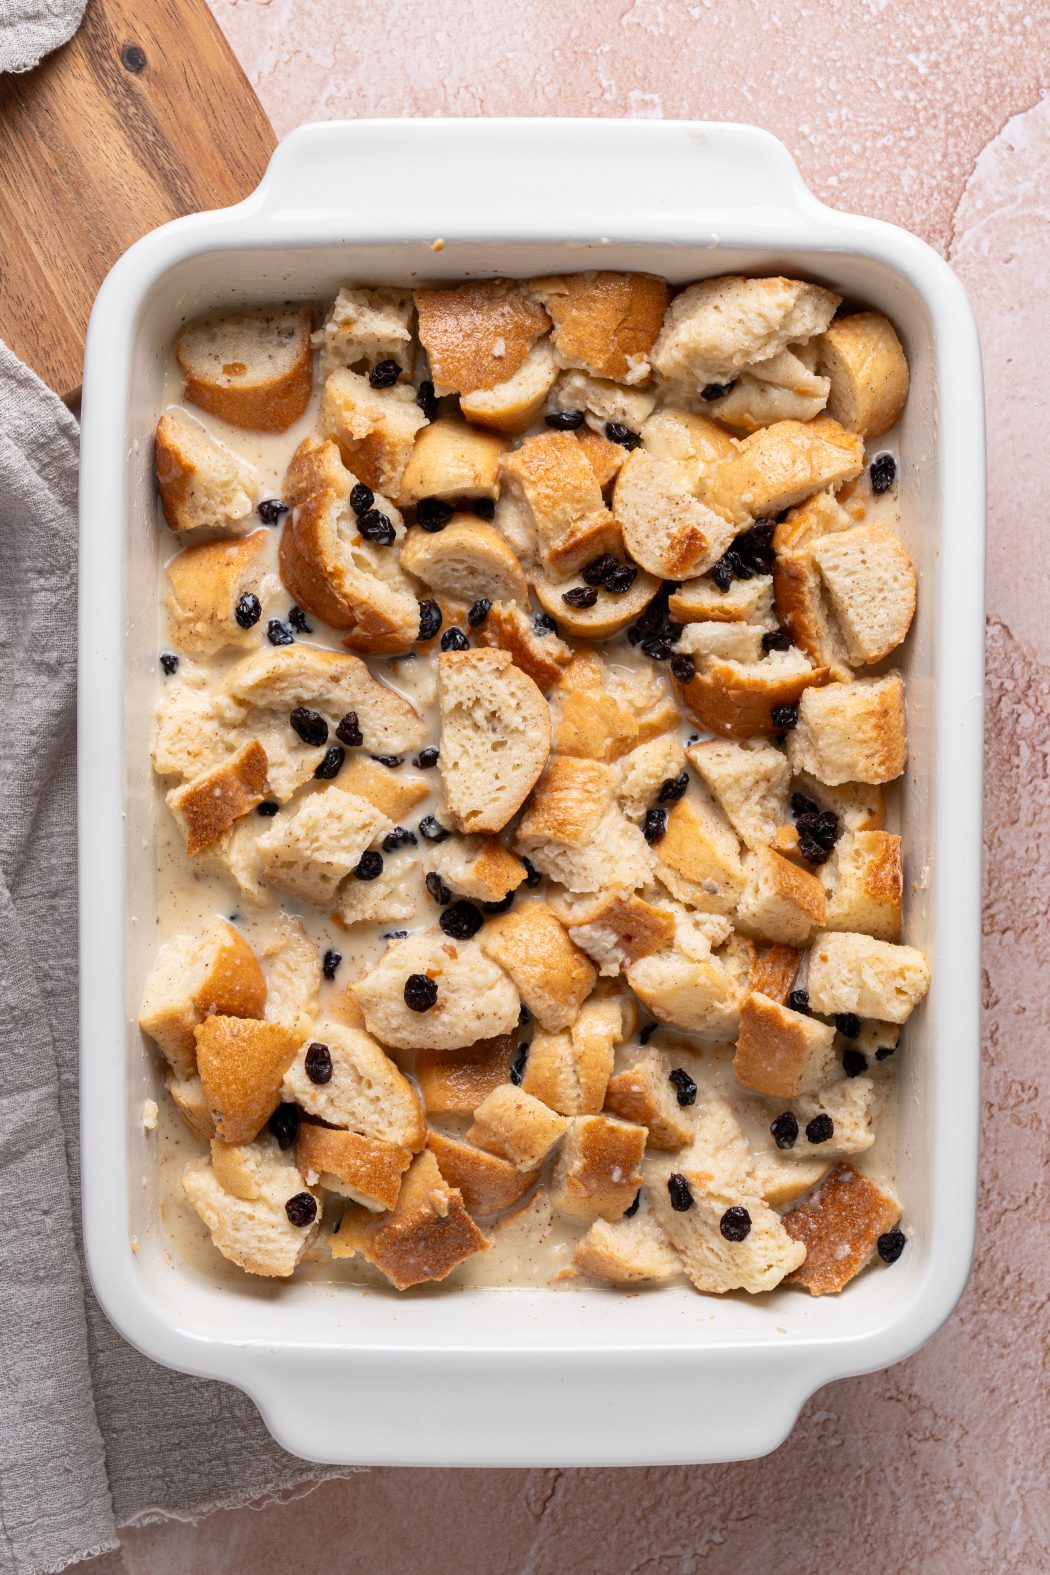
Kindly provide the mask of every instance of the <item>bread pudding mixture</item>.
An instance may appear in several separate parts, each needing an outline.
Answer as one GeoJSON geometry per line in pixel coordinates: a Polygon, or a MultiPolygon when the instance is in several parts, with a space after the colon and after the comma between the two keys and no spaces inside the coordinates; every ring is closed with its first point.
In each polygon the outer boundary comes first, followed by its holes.
{"type": "Polygon", "coordinates": [[[839,297],[803,280],[718,278],[675,291],[648,275],[588,274],[422,290],[347,286],[333,303],[200,318],[178,335],[157,434],[160,559],[158,706],[151,753],[159,790],[157,947],[139,1021],[165,1062],[164,1217],[176,1251],[205,1269],[384,1286],[690,1282],[700,1293],[763,1292],[784,1281],[818,1295],[838,1291],[868,1263],[893,1263],[906,1245],[893,1175],[894,1074],[900,1027],[929,988],[927,959],[900,939],[904,876],[893,799],[907,759],[904,686],[892,662],[915,613],[915,572],[899,539],[892,429],[907,397],[907,362],[891,324],[874,312],[839,315],[839,297]]]}

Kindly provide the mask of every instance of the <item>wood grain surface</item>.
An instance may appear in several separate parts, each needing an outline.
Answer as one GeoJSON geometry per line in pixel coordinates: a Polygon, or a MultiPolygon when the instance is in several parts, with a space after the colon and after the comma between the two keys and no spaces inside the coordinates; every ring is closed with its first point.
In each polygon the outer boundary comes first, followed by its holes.
{"type": "Polygon", "coordinates": [[[79,34],[31,73],[0,77],[0,337],[64,398],[80,388],[86,320],[99,285],[122,251],[147,231],[181,214],[238,202],[258,183],[275,143],[272,126],[203,0],[90,0],[79,34]]]}

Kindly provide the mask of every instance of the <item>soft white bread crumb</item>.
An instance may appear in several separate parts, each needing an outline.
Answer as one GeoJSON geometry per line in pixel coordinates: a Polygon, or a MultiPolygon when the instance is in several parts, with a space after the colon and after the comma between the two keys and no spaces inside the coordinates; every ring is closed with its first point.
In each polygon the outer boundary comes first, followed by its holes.
{"type": "Polygon", "coordinates": [[[484,431],[457,420],[443,417],[420,430],[403,474],[401,501],[413,504],[430,497],[454,499],[475,498],[495,498],[499,492],[499,459],[508,445],[508,440],[496,433],[484,431]]]}
{"type": "Polygon", "coordinates": [[[242,535],[251,528],[260,486],[255,471],[235,453],[212,437],[201,423],[177,407],[171,407],[159,419],[155,439],[155,471],[165,517],[170,529],[182,535],[204,529],[220,531],[228,535],[242,535]]]}
{"type": "Polygon", "coordinates": [[[907,755],[904,684],[900,674],[893,671],[883,676],[807,689],[800,698],[798,727],[790,733],[787,746],[788,759],[794,773],[805,771],[832,786],[852,782],[880,784],[894,780],[904,772],[907,755]]]}
{"type": "Polygon", "coordinates": [[[805,1248],[790,1238],[778,1215],[753,1191],[741,1191],[702,1170],[691,1169],[683,1163],[675,1193],[680,1197],[684,1186],[692,1202],[684,1212],[673,1207],[667,1184],[650,1188],[655,1216],[681,1258],[682,1264],[694,1287],[711,1295],[741,1289],[755,1295],[772,1289],[805,1260],[805,1248]],[[727,1240],[719,1226],[730,1208],[745,1208],[751,1225],[744,1240],[727,1240]]]}
{"type": "Polygon", "coordinates": [[[320,1200],[291,1161],[285,1158],[271,1138],[248,1147],[232,1149],[216,1140],[212,1145],[212,1156],[192,1162],[183,1174],[183,1191],[209,1231],[214,1245],[224,1257],[251,1274],[285,1279],[291,1275],[317,1233],[321,1217],[320,1200]],[[306,1192],[318,1203],[315,1220],[305,1228],[292,1224],[285,1207],[290,1198],[306,1192]],[[230,1191],[220,1178],[220,1172],[237,1180],[238,1192],[230,1191]]]}
{"type": "Polygon", "coordinates": [[[630,455],[618,474],[613,491],[613,513],[622,530],[625,545],[633,560],[654,575],[676,579],[704,573],[722,556],[733,540],[734,528],[726,519],[711,510],[687,489],[673,467],[640,448],[630,455]]]}
{"type": "Polygon", "coordinates": [[[709,658],[747,664],[758,663],[764,654],[762,639],[765,632],[761,626],[738,621],[691,621],[683,631],[676,649],[694,657],[702,664],[709,658]]]}
{"type": "Polygon", "coordinates": [[[309,307],[279,311],[264,309],[235,313],[215,313],[195,320],[182,329],[176,340],[176,356],[185,377],[185,398],[215,416],[241,428],[282,433],[305,412],[312,389],[311,318],[309,307]]]}
{"type": "Polygon", "coordinates": [[[792,343],[803,342],[827,328],[841,298],[813,284],[781,277],[753,279],[736,276],[723,276],[698,282],[681,291],[671,304],[652,352],[652,364],[663,379],[699,393],[708,384],[729,382],[747,367],[766,361],[792,343]]]}
{"type": "Polygon", "coordinates": [[[261,950],[261,959],[265,963],[267,980],[266,1019],[287,1025],[303,1038],[307,1035],[317,1014],[322,976],[322,967],[318,948],[307,932],[302,920],[289,914],[281,913],[275,934],[261,950]]]}
{"type": "MultiPolygon", "coordinates": [[[[741,1007],[739,1032],[733,1066],[737,1080],[742,1086],[771,1097],[791,1099],[821,1089],[838,1074],[838,1063],[834,1048],[835,1029],[787,1007],[758,992],[750,992],[741,1007]]],[[[822,1010],[813,1000],[811,991],[810,999],[816,1010],[822,1010]]]]}
{"type": "Polygon", "coordinates": [[[151,743],[151,759],[154,770],[160,775],[175,775],[186,781],[212,768],[236,748],[236,739],[218,701],[207,688],[204,675],[187,663],[181,664],[178,680],[165,683],[155,717],[151,743]]]}
{"type": "Polygon", "coordinates": [[[508,1161],[519,1170],[531,1171],[540,1165],[567,1129],[569,1121],[522,1088],[506,1082],[493,1090],[475,1109],[467,1137],[470,1142],[508,1161]]]}
{"type": "Polygon", "coordinates": [[[544,338],[535,343],[523,363],[511,376],[487,389],[479,389],[460,396],[460,409],[468,421],[507,434],[518,434],[526,430],[538,417],[558,375],[558,368],[550,341],[544,338]]]}
{"type": "Polygon", "coordinates": [[[641,1163],[646,1141],[646,1128],[615,1118],[597,1114],[576,1116],[564,1138],[551,1183],[551,1194],[556,1207],[574,1218],[590,1221],[600,1218],[612,1221],[620,1219],[633,1200],[642,1182],[641,1163]]]}
{"type": "Polygon", "coordinates": [[[626,978],[634,992],[657,1020],[692,1031],[705,1042],[724,1043],[736,1034],[746,985],[727,954],[719,955],[696,944],[690,945],[686,932],[688,925],[679,920],[674,947],[645,957],[627,967],[626,978]]]}
{"type": "Polygon", "coordinates": [[[783,752],[757,740],[740,743],[723,739],[700,741],[686,750],[686,758],[710,791],[723,814],[746,846],[755,849],[768,844],[776,833],[777,827],[788,819],[791,774],[783,752]]]}
{"type": "Polygon", "coordinates": [[[629,819],[638,823],[644,820],[647,810],[656,804],[661,788],[679,778],[685,766],[685,753],[678,732],[667,732],[640,745],[618,760],[616,767],[617,795],[620,806],[629,819]]]}
{"type": "Polygon", "coordinates": [[[819,571],[846,644],[847,658],[853,666],[879,662],[904,641],[910,628],[916,605],[916,577],[909,555],[894,532],[874,523],[814,540],[808,550],[819,571]]]}
{"type": "Polygon", "coordinates": [[[440,533],[428,533],[418,526],[409,532],[401,552],[401,566],[434,590],[471,605],[480,598],[503,602],[517,602],[528,607],[528,585],[516,556],[495,526],[468,515],[455,515],[440,533]]]}
{"type": "Polygon", "coordinates": [[[543,772],[550,750],[550,712],[539,688],[514,663],[509,653],[498,648],[444,653],[438,659],[439,690],[442,736],[439,764],[448,812],[454,827],[465,832],[498,832],[518,810],[543,772]]]}
{"type": "Polygon", "coordinates": [[[186,548],[166,565],[170,589],[166,601],[170,642],[182,653],[205,658],[226,648],[254,644],[259,637],[255,628],[243,629],[234,616],[242,595],[257,593],[264,569],[263,554],[268,533],[261,529],[237,540],[200,542],[186,548]]]}
{"type": "Polygon", "coordinates": [[[670,293],[667,282],[653,275],[604,271],[536,278],[528,284],[529,293],[544,305],[553,322],[552,337],[561,366],[580,368],[597,376],[629,384],[647,382],[650,372],[649,353],[662,324],[670,293]]]}
{"type": "MultiPolygon", "coordinates": [[[[756,1194],[771,1207],[778,1207],[795,1199],[819,1180],[828,1168],[828,1161],[803,1157],[791,1159],[775,1147],[769,1134],[764,1131],[765,1147],[755,1151],[747,1139],[736,1112],[726,1099],[703,1088],[697,1108],[693,1139],[688,1150],[654,1168],[654,1173],[665,1185],[668,1172],[687,1168],[717,1179],[724,1187],[756,1194]]],[[[763,1112],[760,1118],[763,1129],[768,1124],[768,1116],[763,1112]]]]}
{"type": "Polygon", "coordinates": [[[422,866],[419,860],[401,858],[395,861],[387,860],[379,876],[372,880],[347,879],[339,888],[336,897],[337,905],[334,916],[343,927],[349,929],[358,924],[368,923],[391,924],[415,918],[423,899],[422,866]]]}
{"type": "Polygon", "coordinates": [[[532,542],[544,571],[555,580],[576,574],[587,563],[606,552],[616,553],[622,546],[621,528],[605,505],[597,479],[582,447],[571,432],[547,431],[527,439],[517,448],[503,454],[500,464],[502,487],[522,517],[519,532],[532,542]]]}
{"type": "Polygon", "coordinates": [[[736,445],[727,430],[707,415],[676,406],[663,405],[649,417],[642,430],[642,446],[653,457],[673,466],[687,488],[708,506],[714,506],[710,485],[721,463],[737,454],[736,445]]]}
{"type": "Polygon", "coordinates": [[[898,1024],[904,1022],[929,990],[930,968],[924,953],[911,946],[897,945],[862,934],[823,932],[815,936],[809,954],[807,985],[813,1010],[829,1016],[852,1012],[860,1016],[898,1024]]]}
{"type": "Polygon", "coordinates": [[[283,1079],[282,1098],[299,1104],[305,1112],[327,1123],[418,1152],[425,1140],[426,1122],[418,1093],[374,1040],[364,1032],[327,1019],[315,1025],[311,1042],[325,1045],[329,1052],[333,1071],[328,1083],[318,1084],[307,1075],[304,1062],[310,1044],[303,1044],[283,1079]]]}
{"type": "Polygon", "coordinates": [[[409,385],[398,383],[389,388],[373,389],[367,377],[349,370],[333,371],[325,381],[320,414],[322,432],[336,443],[344,463],[362,482],[399,503],[410,500],[405,484],[406,470],[415,451],[417,435],[426,425],[426,418],[415,403],[414,391],[409,385]]]}
{"type": "Polygon", "coordinates": [[[270,828],[258,838],[256,846],[260,869],[267,880],[302,900],[322,907],[334,900],[341,881],[352,875],[364,852],[393,826],[391,822],[366,800],[345,792],[335,784],[305,797],[296,809],[287,811],[272,820],[270,828]]]}
{"type": "Polygon", "coordinates": [[[632,431],[639,432],[654,409],[655,395],[647,389],[625,386],[606,379],[595,378],[580,370],[570,370],[562,374],[550,395],[549,404],[551,411],[584,411],[588,430],[602,435],[610,422],[622,424],[632,431]]]}
{"type": "Polygon", "coordinates": [[[902,840],[897,834],[876,830],[847,833],[837,843],[833,857],[820,873],[828,886],[824,927],[830,930],[863,932],[886,941],[898,941],[900,933],[903,891],[902,840]]]}
{"type": "Polygon", "coordinates": [[[766,846],[747,852],[744,861],[745,884],[737,908],[737,923],[743,932],[760,939],[797,947],[803,946],[815,930],[824,925],[826,902],[824,888],[817,878],[766,846]]]}
{"type": "Polygon", "coordinates": [[[887,318],[876,312],[862,312],[839,319],[826,330],[818,342],[819,367],[830,378],[829,413],[844,426],[869,438],[880,436],[896,423],[902,413],[909,391],[909,373],[905,354],[895,330],[887,318]]]}
{"type": "Polygon", "coordinates": [[[413,302],[410,291],[384,285],[376,288],[346,287],[340,289],[320,331],[314,334],[313,343],[321,349],[321,372],[323,377],[340,368],[354,369],[363,365],[370,369],[383,360],[394,359],[404,371],[410,367],[411,355],[413,302]]]}
{"type": "Polygon", "coordinates": [[[483,926],[478,940],[483,953],[502,967],[510,977],[526,1006],[543,1028],[554,1032],[572,1024],[597,981],[595,971],[587,957],[574,943],[549,906],[539,900],[525,904],[483,926]]]}
{"type": "Polygon", "coordinates": [[[686,581],[670,596],[668,605],[670,618],[680,623],[721,621],[750,623],[768,629],[773,627],[773,581],[770,575],[759,575],[747,581],[733,580],[724,593],[708,576],[686,581]]]}
{"type": "Polygon", "coordinates": [[[364,1013],[368,1029],[383,1043],[399,1048],[456,1049],[509,1031],[518,1024],[521,997],[505,972],[483,954],[477,941],[455,942],[438,930],[418,932],[403,940],[392,942],[383,957],[354,987],[354,994],[364,1013]],[[437,985],[437,1000],[429,1010],[419,1012],[407,1007],[404,984],[413,973],[427,976],[437,985]]]}
{"type": "Polygon", "coordinates": [[[634,1062],[611,1078],[606,1091],[605,1108],[615,1115],[647,1127],[649,1149],[674,1151],[689,1141],[693,1130],[692,1112],[679,1104],[675,1085],[669,1078],[674,1067],[671,1059],[655,1046],[641,1054],[634,1062]]]}
{"type": "Polygon", "coordinates": [[[573,1257],[573,1265],[580,1273],[618,1285],[668,1281],[682,1272],[680,1259],[648,1207],[644,1188],[639,1206],[634,1215],[610,1222],[600,1218],[591,1225],[577,1247],[573,1257]]]}

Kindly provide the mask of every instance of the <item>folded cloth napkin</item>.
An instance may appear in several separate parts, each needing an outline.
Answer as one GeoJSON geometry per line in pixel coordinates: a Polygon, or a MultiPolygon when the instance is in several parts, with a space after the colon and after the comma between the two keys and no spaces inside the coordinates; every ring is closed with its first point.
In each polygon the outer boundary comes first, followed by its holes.
{"type": "Polygon", "coordinates": [[[23,72],[31,69],[48,53],[67,41],[77,30],[86,7],[86,0],[3,0],[0,10],[0,72],[23,72]]]}
{"type": "Polygon", "coordinates": [[[61,402],[0,342],[0,549],[6,589],[0,627],[0,1103],[0,1209],[5,1235],[0,1297],[0,1571],[28,1575],[59,1570],[77,1559],[118,1546],[116,1527],[169,1515],[186,1518],[333,1474],[287,1455],[270,1438],[250,1401],[239,1391],[158,1368],[126,1344],[102,1315],[84,1277],[79,1237],[75,790],[77,422],[61,402]]]}

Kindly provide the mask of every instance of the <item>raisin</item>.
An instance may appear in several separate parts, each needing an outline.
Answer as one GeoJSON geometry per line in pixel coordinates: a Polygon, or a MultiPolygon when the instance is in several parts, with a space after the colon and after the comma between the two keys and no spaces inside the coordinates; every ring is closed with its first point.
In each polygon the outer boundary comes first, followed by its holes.
{"type": "Polygon", "coordinates": [[[392,770],[398,769],[403,763],[403,757],[394,755],[378,755],[372,754],[370,759],[392,770]]]}
{"type": "Polygon", "coordinates": [[[640,1204],[643,1189],[639,1189],[633,1201],[624,1212],[623,1218],[630,1218],[637,1214],[640,1204]]]}
{"type": "Polygon", "coordinates": [[[591,561],[582,571],[582,577],[587,585],[594,587],[602,586],[608,573],[617,566],[618,560],[611,554],[606,553],[591,561]]]}
{"type": "Polygon", "coordinates": [[[881,1235],[878,1239],[876,1245],[879,1257],[887,1264],[895,1263],[900,1257],[906,1244],[906,1237],[900,1229],[894,1229],[881,1235]]]}
{"type": "Polygon", "coordinates": [[[430,1010],[436,1003],[438,996],[438,988],[436,983],[426,975],[418,973],[408,975],[404,988],[404,1000],[409,1009],[421,1013],[430,1010]]]}
{"type": "Polygon", "coordinates": [[[304,1060],[304,1067],[309,1080],[317,1085],[324,1085],[331,1081],[333,1073],[333,1065],[329,1047],[325,1043],[313,1042],[307,1048],[304,1060]]]}
{"type": "Polygon", "coordinates": [[[897,466],[895,459],[891,454],[885,452],[875,456],[869,467],[869,473],[872,489],[876,494],[883,494],[891,488],[896,478],[897,466]]]}
{"type": "Polygon", "coordinates": [[[256,813],[264,818],[270,818],[279,814],[280,805],[274,801],[267,800],[262,802],[256,806],[256,813]]]}
{"type": "Polygon", "coordinates": [[[472,903],[465,901],[457,901],[443,911],[439,919],[440,928],[449,937],[456,940],[468,940],[478,933],[484,922],[481,912],[472,903]]]}
{"type": "Polygon", "coordinates": [[[798,724],[798,706],[791,704],[782,704],[773,707],[770,714],[773,725],[779,730],[793,730],[798,724]]]}
{"type": "Polygon", "coordinates": [[[579,429],[583,425],[585,418],[585,412],[581,410],[566,410],[549,413],[545,418],[545,424],[552,429],[571,431],[579,429]]]}
{"type": "Polygon", "coordinates": [[[304,706],[298,706],[290,714],[289,721],[293,730],[302,741],[308,745],[319,747],[327,742],[329,734],[328,724],[320,714],[304,706]]]}
{"type": "Polygon", "coordinates": [[[391,832],[385,835],[381,845],[384,851],[391,852],[408,845],[417,846],[417,835],[406,827],[396,826],[391,832]]]}
{"type": "Polygon", "coordinates": [[[689,684],[696,675],[696,665],[695,660],[691,655],[683,653],[676,655],[672,658],[670,670],[674,678],[681,684],[689,684]]]}
{"type": "Polygon", "coordinates": [[[804,1014],[810,1012],[810,1000],[808,990],[799,988],[791,990],[787,997],[787,1004],[790,1009],[804,1014]]]}
{"type": "Polygon", "coordinates": [[[345,750],[340,744],[334,744],[329,747],[323,759],[317,766],[313,774],[316,780],[332,780],[339,774],[345,761],[345,750]]]}
{"type": "Polygon", "coordinates": [[[672,659],[674,655],[673,647],[666,639],[658,638],[642,640],[641,647],[642,652],[652,660],[660,662],[672,659]]]}
{"type": "Polygon", "coordinates": [[[419,384],[416,394],[415,402],[428,421],[432,421],[437,413],[438,405],[433,381],[429,379],[422,379],[419,384]]]}
{"type": "Polygon", "coordinates": [[[287,646],[295,642],[294,632],[288,624],[278,619],[270,619],[267,626],[267,637],[272,646],[279,647],[287,646]]]}
{"type": "Polygon", "coordinates": [[[384,862],[382,855],[375,851],[365,851],[352,873],[358,880],[369,881],[375,880],[382,873],[384,862]]]}
{"type": "Polygon", "coordinates": [[[723,1213],[719,1223],[720,1232],[724,1239],[732,1243],[739,1243],[746,1239],[752,1228],[752,1223],[750,1215],[747,1209],[741,1206],[732,1206],[723,1213]]]}
{"type": "Polygon", "coordinates": [[[818,815],[814,826],[813,835],[823,845],[831,849],[840,838],[841,832],[838,816],[833,811],[825,810],[818,815]]]}
{"type": "Polygon", "coordinates": [[[163,671],[166,676],[171,676],[177,671],[179,664],[179,657],[174,652],[161,652],[159,660],[163,671]]]}
{"type": "Polygon", "coordinates": [[[877,1062],[881,1062],[893,1056],[896,1052],[896,1046],[882,1046],[875,1049],[875,1058],[877,1062]]]}
{"type": "Polygon", "coordinates": [[[796,821],[804,815],[818,816],[820,812],[819,805],[802,793],[793,792],[790,801],[791,814],[796,821]]]}
{"type": "Polygon", "coordinates": [[[393,930],[382,933],[382,938],[389,940],[399,940],[407,937],[409,931],[403,930],[393,930]]]}
{"type": "Polygon", "coordinates": [[[363,736],[356,711],[348,711],[336,727],[336,738],[347,747],[357,747],[363,745],[363,736]]]}
{"type": "Polygon", "coordinates": [[[257,507],[257,513],[264,524],[270,526],[278,524],[283,515],[290,512],[290,506],[278,499],[273,498],[260,501],[257,507]]]}
{"type": "Polygon", "coordinates": [[[522,861],[526,870],[525,884],[527,888],[532,889],[538,886],[543,878],[541,872],[537,870],[527,858],[523,858],[522,861]]]}
{"type": "Polygon", "coordinates": [[[789,650],[792,641],[786,632],[779,628],[772,631],[768,631],[763,634],[761,642],[763,651],[769,653],[775,651],[783,652],[789,650]]]}
{"type": "Polygon", "coordinates": [[[830,856],[830,851],[810,835],[800,835],[798,842],[798,849],[803,858],[811,865],[820,866],[827,862],[830,856]]]}
{"type": "Polygon", "coordinates": [[[848,1048],[843,1052],[842,1063],[843,1069],[847,1078],[854,1078],[867,1070],[867,1058],[863,1053],[854,1048],[848,1048]]]}
{"type": "Polygon", "coordinates": [[[439,749],[433,745],[421,750],[413,760],[413,765],[420,769],[431,769],[437,765],[439,758],[439,749]]]}
{"type": "Polygon", "coordinates": [[[656,843],[662,839],[666,833],[667,825],[667,810],[651,806],[646,812],[642,828],[643,835],[647,843],[651,845],[656,843]]]}
{"type": "Polygon", "coordinates": [[[288,1149],[295,1143],[300,1123],[300,1112],[298,1106],[293,1103],[281,1103],[274,1111],[267,1124],[268,1129],[276,1140],[279,1148],[283,1151],[288,1149]]]}
{"type": "Polygon", "coordinates": [[[618,564],[607,573],[603,581],[604,588],[609,593],[615,595],[622,595],[631,589],[637,577],[639,570],[634,564],[618,564]]]}
{"type": "Polygon", "coordinates": [[[518,1022],[519,1026],[526,1026],[531,1020],[531,1013],[528,1007],[522,1002],[519,1008],[519,1015],[518,1022]]]}
{"type": "Polygon", "coordinates": [[[299,605],[294,605],[289,609],[288,620],[289,624],[299,633],[313,633],[313,628],[308,623],[306,614],[299,605]]]}
{"type": "Polygon", "coordinates": [[[646,1024],[641,1028],[638,1035],[639,1041],[642,1045],[646,1045],[662,1025],[654,1021],[646,1024]]]}
{"type": "Polygon", "coordinates": [[[499,901],[483,903],[485,912],[492,915],[497,915],[509,911],[515,901],[515,891],[510,891],[499,901]]]}
{"type": "Polygon", "coordinates": [[[860,1017],[855,1013],[849,1012],[835,1014],[835,1025],[838,1032],[845,1038],[853,1040],[859,1037],[861,1026],[860,1017]]]}
{"type": "Polygon", "coordinates": [[[832,1118],[825,1113],[821,1113],[811,1119],[807,1124],[805,1130],[807,1141],[811,1144],[821,1144],[831,1139],[834,1133],[834,1124],[832,1118]]]}
{"type": "Polygon", "coordinates": [[[522,1083],[528,1056],[528,1044],[520,1043],[515,1058],[509,1069],[509,1079],[512,1084],[519,1087],[522,1083]]]}
{"type": "Polygon", "coordinates": [[[680,1107],[689,1107],[695,1103],[697,1095],[697,1084],[683,1068],[675,1068],[669,1074],[669,1080],[676,1089],[677,1101],[680,1107]]]}
{"type": "Polygon", "coordinates": [[[478,498],[473,501],[471,507],[476,517],[486,521],[494,520],[495,513],[495,502],[490,498],[478,498]]]}
{"type": "Polygon", "coordinates": [[[388,516],[379,510],[371,509],[361,516],[358,522],[359,530],[364,538],[376,545],[389,546],[396,540],[396,533],[393,525],[388,516]]]}
{"type": "Polygon", "coordinates": [[[662,784],[657,796],[657,803],[662,804],[677,802],[684,796],[687,790],[689,782],[689,775],[687,771],[682,771],[677,777],[666,779],[662,784]]]}
{"type": "Polygon", "coordinates": [[[791,1149],[797,1141],[799,1130],[799,1125],[796,1117],[791,1111],[785,1111],[771,1122],[769,1129],[778,1149],[791,1149]]]}
{"type": "Polygon", "coordinates": [[[452,833],[441,825],[433,815],[429,815],[422,818],[418,826],[419,833],[425,840],[435,843],[444,842],[452,833]]]}
{"type": "Polygon", "coordinates": [[[694,1201],[689,1185],[685,1177],[679,1173],[672,1173],[667,1179],[667,1187],[672,1209],[677,1212],[685,1212],[693,1207],[694,1201]]]}
{"type": "Polygon", "coordinates": [[[711,571],[712,580],[721,593],[727,593],[734,578],[732,566],[727,560],[727,556],[723,555],[715,564],[711,571]]]}
{"type": "Polygon", "coordinates": [[[715,382],[705,385],[701,392],[701,398],[707,402],[711,402],[721,399],[727,395],[735,385],[735,379],[725,383],[719,383],[715,382]]]}
{"type": "Polygon", "coordinates": [[[548,634],[557,634],[557,625],[554,619],[544,611],[535,614],[533,621],[533,631],[535,635],[542,637],[548,634]]]}
{"type": "Polygon", "coordinates": [[[333,980],[342,960],[342,954],[334,949],[325,950],[323,961],[323,977],[328,980],[333,980]]]}
{"type": "Polygon", "coordinates": [[[468,626],[473,629],[484,625],[492,606],[491,600],[487,598],[479,598],[474,602],[469,610],[467,617],[468,626]]]}
{"type": "Polygon", "coordinates": [[[262,611],[261,603],[258,597],[252,593],[246,592],[239,599],[234,610],[235,620],[239,627],[246,630],[252,628],[259,621],[262,611]]]}
{"type": "Polygon", "coordinates": [[[773,547],[774,521],[769,520],[759,520],[735,539],[730,550],[735,560],[735,571],[740,579],[768,573],[772,568],[775,555],[773,547]]]}
{"type": "Polygon", "coordinates": [[[285,1205],[285,1211],[290,1222],[297,1227],[304,1228],[313,1223],[317,1216],[317,1201],[310,1192],[303,1191],[288,1199],[285,1205]]]}
{"type": "Polygon", "coordinates": [[[349,495],[349,504],[355,515],[359,517],[367,514],[374,507],[375,497],[373,490],[364,483],[359,482],[354,485],[349,495]]]}
{"type": "Polygon", "coordinates": [[[598,592],[596,588],[588,586],[574,587],[562,594],[562,599],[565,604],[576,609],[587,609],[592,607],[596,604],[598,597],[598,592]]]}
{"type": "Polygon", "coordinates": [[[638,448],[641,443],[641,436],[622,423],[610,420],[605,427],[605,436],[609,441],[622,446],[630,451],[638,448]]]}
{"type": "Polygon", "coordinates": [[[453,510],[451,505],[435,497],[427,497],[419,501],[416,507],[417,522],[427,533],[437,533],[445,528],[452,516],[453,510]]]}
{"type": "Polygon", "coordinates": [[[396,384],[401,374],[401,367],[395,360],[387,358],[381,361],[369,372],[369,381],[370,387],[377,390],[391,387],[396,384]]]}
{"type": "Polygon", "coordinates": [[[441,635],[440,648],[443,652],[458,651],[469,650],[469,641],[461,629],[453,625],[441,635]]]}
{"type": "Polygon", "coordinates": [[[432,871],[427,873],[425,880],[426,887],[430,895],[437,904],[444,906],[450,903],[452,899],[452,892],[437,871],[432,871]]]}
{"type": "Polygon", "coordinates": [[[418,639],[424,641],[431,639],[437,634],[441,627],[443,619],[443,615],[438,603],[430,598],[418,602],[420,613],[418,639]]]}

